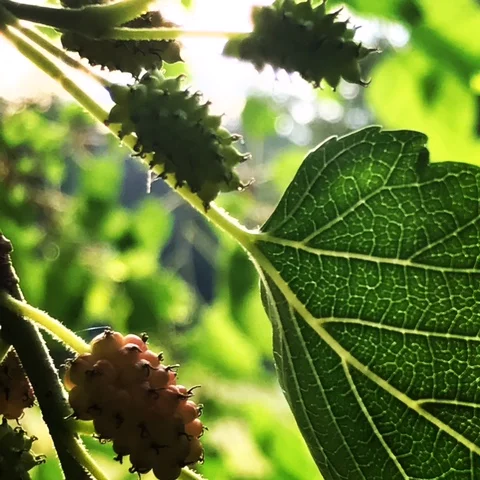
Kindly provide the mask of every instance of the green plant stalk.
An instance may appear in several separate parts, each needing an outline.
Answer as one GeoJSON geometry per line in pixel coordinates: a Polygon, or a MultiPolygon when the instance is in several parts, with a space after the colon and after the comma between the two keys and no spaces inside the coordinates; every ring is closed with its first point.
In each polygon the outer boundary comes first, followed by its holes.
{"type": "MultiPolygon", "coordinates": [[[[107,112],[96,102],[72,81],[66,75],[57,65],[44,55],[42,51],[33,44],[22,38],[18,33],[6,27],[3,33],[8,40],[26,57],[53,79],[57,80],[68,93],[86,110],[99,121],[104,124],[108,116],[107,112]]],[[[219,228],[231,236],[248,251],[253,248],[255,232],[248,230],[235,219],[231,217],[222,209],[212,203],[210,208],[206,213],[202,200],[186,186],[177,189],[175,175],[168,175],[165,182],[173,189],[186,201],[219,228]]],[[[129,135],[122,138],[122,143],[127,146],[133,151],[137,140],[134,135],[129,135]]],[[[142,161],[148,166],[152,155],[147,155],[142,161]]],[[[118,137],[118,132],[112,124],[109,128],[114,135],[118,137]]],[[[161,167],[157,167],[156,173],[161,174],[161,167]]]]}
{"type": "Polygon", "coordinates": [[[78,420],[72,417],[68,417],[65,421],[69,424],[71,429],[75,431],[77,434],[87,436],[92,436],[96,433],[94,428],[93,421],[86,421],[78,420]]]}
{"type": "Polygon", "coordinates": [[[69,30],[78,32],[87,35],[96,36],[109,29],[127,22],[137,17],[146,12],[152,0],[124,0],[113,3],[97,5],[89,5],[79,9],[59,8],[20,3],[12,0],[1,0],[1,4],[17,18],[50,26],[62,30],[69,30]]]}
{"type": "Polygon", "coordinates": [[[140,28],[116,27],[104,32],[100,38],[104,39],[121,40],[142,40],[146,41],[153,40],[172,40],[181,37],[197,37],[220,38],[230,38],[248,34],[248,32],[224,31],[192,30],[187,30],[180,28],[158,27],[160,28],[140,28]]]}
{"type": "MultiPolygon", "coordinates": [[[[22,364],[35,391],[35,395],[55,446],[65,477],[69,479],[84,480],[89,480],[93,478],[77,459],[78,451],[84,449],[76,434],[63,419],[70,414],[70,410],[66,400],[66,395],[44,340],[35,324],[0,305],[1,330],[3,338],[13,346],[21,360],[22,364]]],[[[10,254],[12,250],[10,242],[0,233],[0,290],[7,292],[19,300],[23,300],[23,296],[18,284],[18,280],[10,260],[10,254]]],[[[106,480],[105,477],[95,477],[99,480],[106,480]]]]}
{"type": "Polygon", "coordinates": [[[77,441],[72,446],[72,452],[76,460],[91,473],[93,477],[97,480],[109,480],[109,478],[107,477],[96,463],[92,457],[81,443],[77,441]]]}
{"type": "Polygon", "coordinates": [[[62,343],[79,354],[91,352],[90,345],[64,325],[59,321],[50,316],[45,312],[39,309],[33,307],[27,303],[19,301],[6,293],[2,292],[0,295],[0,303],[14,313],[28,318],[46,330],[62,343]]]}

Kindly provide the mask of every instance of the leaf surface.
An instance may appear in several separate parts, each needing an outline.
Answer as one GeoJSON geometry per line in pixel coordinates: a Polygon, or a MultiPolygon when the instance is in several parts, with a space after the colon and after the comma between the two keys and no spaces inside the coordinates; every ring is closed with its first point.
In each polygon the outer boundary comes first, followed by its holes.
{"type": "Polygon", "coordinates": [[[480,318],[478,304],[480,297],[480,229],[479,204],[480,168],[460,163],[429,164],[425,135],[411,131],[382,131],[374,126],[344,137],[330,139],[308,155],[276,209],[256,237],[250,250],[263,276],[262,298],[274,328],[274,351],[281,384],[310,449],[325,479],[480,479],[480,318]]]}

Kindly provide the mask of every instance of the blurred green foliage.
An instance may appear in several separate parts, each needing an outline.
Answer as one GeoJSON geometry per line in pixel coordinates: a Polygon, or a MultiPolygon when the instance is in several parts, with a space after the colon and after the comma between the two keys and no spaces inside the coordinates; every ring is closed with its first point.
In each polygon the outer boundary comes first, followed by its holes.
{"type": "Polygon", "coordinates": [[[275,123],[277,116],[274,107],[272,109],[272,101],[268,99],[256,96],[250,96],[247,100],[242,113],[242,120],[244,128],[246,134],[254,138],[264,138],[275,134],[275,123]]]}
{"type": "Polygon", "coordinates": [[[476,40],[480,25],[480,5],[472,0],[462,0],[457,2],[425,0],[397,0],[389,2],[381,2],[362,0],[352,0],[345,2],[361,15],[372,14],[401,23],[409,30],[410,42],[399,51],[387,44],[378,65],[372,72],[373,80],[366,99],[381,123],[390,128],[406,128],[420,130],[429,136],[429,147],[433,161],[459,160],[480,165],[479,109],[477,95],[474,90],[472,80],[480,68],[480,42],[476,40]]]}
{"type": "MultiPolygon", "coordinates": [[[[88,339],[100,331],[91,327],[110,325],[121,331],[148,332],[152,348],[164,351],[168,362],[182,364],[179,380],[187,385],[202,385],[196,399],[205,404],[204,420],[209,429],[204,438],[208,460],[199,468],[208,478],[225,479],[302,479],[319,477],[277,384],[271,357],[271,331],[257,293],[257,277],[251,262],[232,242],[222,239],[209,274],[215,273],[215,299],[211,305],[204,304],[193,282],[162,266],[161,257],[171,237],[175,220],[185,229],[194,225],[193,220],[177,218],[157,196],[143,194],[128,208],[122,195],[129,182],[123,151],[95,128],[81,110],[74,106],[54,103],[47,111],[31,104],[10,113],[3,104],[0,131],[0,226],[16,247],[13,257],[25,296],[32,304],[49,312],[88,339]],[[310,473],[294,468],[298,460],[307,465],[310,473]],[[282,417],[274,435],[271,428],[282,417]]],[[[88,446],[107,461],[109,479],[130,478],[127,469],[115,464],[110,446],[87,439],[88,446]]],[[[59,478],[58,467],[51,457],[48,462],[36,470],[35,480],[59,478]]],[[[39,423],[30,411],[24,422],[36,434],[39,423]]],[[[38,452],[50,448],[43,438],[37,444],[38,452]]]]}
{"type": "MultiPolygon", "coordinates": [[[[168,361],[181,364],[179,380],[188,386],[201,384],[195,399],[205,405],[204,420],[209,429],[204,438],[207,462],[198,469],[209,479],[315,480],[320,477],[277,384],[271,352],[271,330],[259,298],[257,273],[243,251],[210,227],[157,181],[151,195],[146,195],[146,172],[134,165],[117,143],[100,132],[75,105],[54,102],[48,109],[26,104],[20,111],[5,103],[0,106],[0,228],[15,244],[14,261],[26,298],[89,339],[99,331],[90,329],[110,325],[121,331],[148,332],[154,349],[163,350],[168,361]],[[212,299],[201,294],[211,283],[212,299]]],[[[344,2],[354,13],[376,21],[368,26],[384,52],[366,65],[373,82],[366,91],[342,84],[335,95],[327,89],[307,101],[294,94],[288,98],[253,88],[241,116],[242,132],[255,158],[243,166],[242,178],[256,177],[256,183],[241,195],[221,195],[218,203],[253,229],[265,220],[309,149],[332,134],[341,134],[375,121],[389,128],[419,129],[428,135],[433,159],[480,163],[480,127],[478,75],[480,71],[480,42],[475,41],[480,27],[480,5],[472,0],[397,0],[383,3],[375,0],[349,0],[344,2]],[[392,22],[402,25],[409,39],[405,46],[395,48],[389,36],[392,22]]],[[[111,447],[87,438],[88,445],[97,453],[112,480],[133,478],[124,466],[113,464],[111,447]]],[[[58,468],[49,451],[50,460],[36,471],[35,480],[60,478],[58,468]]],[[[25,421],[40,439],[36,450],[43,451],[51,447],[39,433],[39,417],[29,413],[25,421]]],[[[176,65],[171,72],[179,74],[184,67],[176,65]]]]}

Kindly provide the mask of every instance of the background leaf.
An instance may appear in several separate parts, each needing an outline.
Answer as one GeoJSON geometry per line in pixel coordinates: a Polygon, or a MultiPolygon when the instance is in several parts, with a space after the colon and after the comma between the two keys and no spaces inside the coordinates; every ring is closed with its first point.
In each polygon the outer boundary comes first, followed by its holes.
{"type": "Polygon", "coordinates": [[[247,99],[245,106],[242,112],[242,120],[245,133],[253,138],[263,138],[267,136],[275,134],[275,123],[277,115],[274,109],[268,99],[261,97],[254,97],[252,96],[247,99]]]}
{"type": "Polygon", "coordinates": [[[251,250],[265,275],[263,299],[274,328],[275,356],[280,380],[299,425],[325,479],[475,478],[479,475],[480,427],[477,413],[480,406],[479,315],[475,306],[479,300],[480,212],[479,205],[480,169],[460,163],[428,164],[425,135],[409,131],[384,132],[371,127],[339,139],[331,139],[309,155],[251,250]]]}
{"type": "Polygon", "coordinates": [[[387,126],[397,128],[416,128],[426,133],[429,137],[429,147],[433,161],[450,160],[463,157],[472,163],[479,163],[480,155],[480,144],[475,129],[477,119],[476,100],[467,83],[449,70],[441,67],[433,57],[418,50],[410,50],[393,56],[385,57],[375,71],[375,81],[367,93],[371,106],[387,126]],[[397,91],[400,95],[391,95],[397,91]]]}

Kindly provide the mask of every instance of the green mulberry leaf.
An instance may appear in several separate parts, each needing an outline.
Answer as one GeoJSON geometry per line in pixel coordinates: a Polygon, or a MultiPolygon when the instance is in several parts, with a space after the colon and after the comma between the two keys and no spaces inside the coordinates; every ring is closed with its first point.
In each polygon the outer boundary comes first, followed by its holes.
{"type": "Polygon", "coordinates": [[[480,312],[480,168],[460,163],[429,164],[425,135],[411,131],[385,131],[371,127],[341,138],[332,138],[310,153],[269,220],[247,245],[263,276],[263,301],[274,328],[274,349],[280,382],[324,479],[472,479],[480,476],[480,312]]]}

